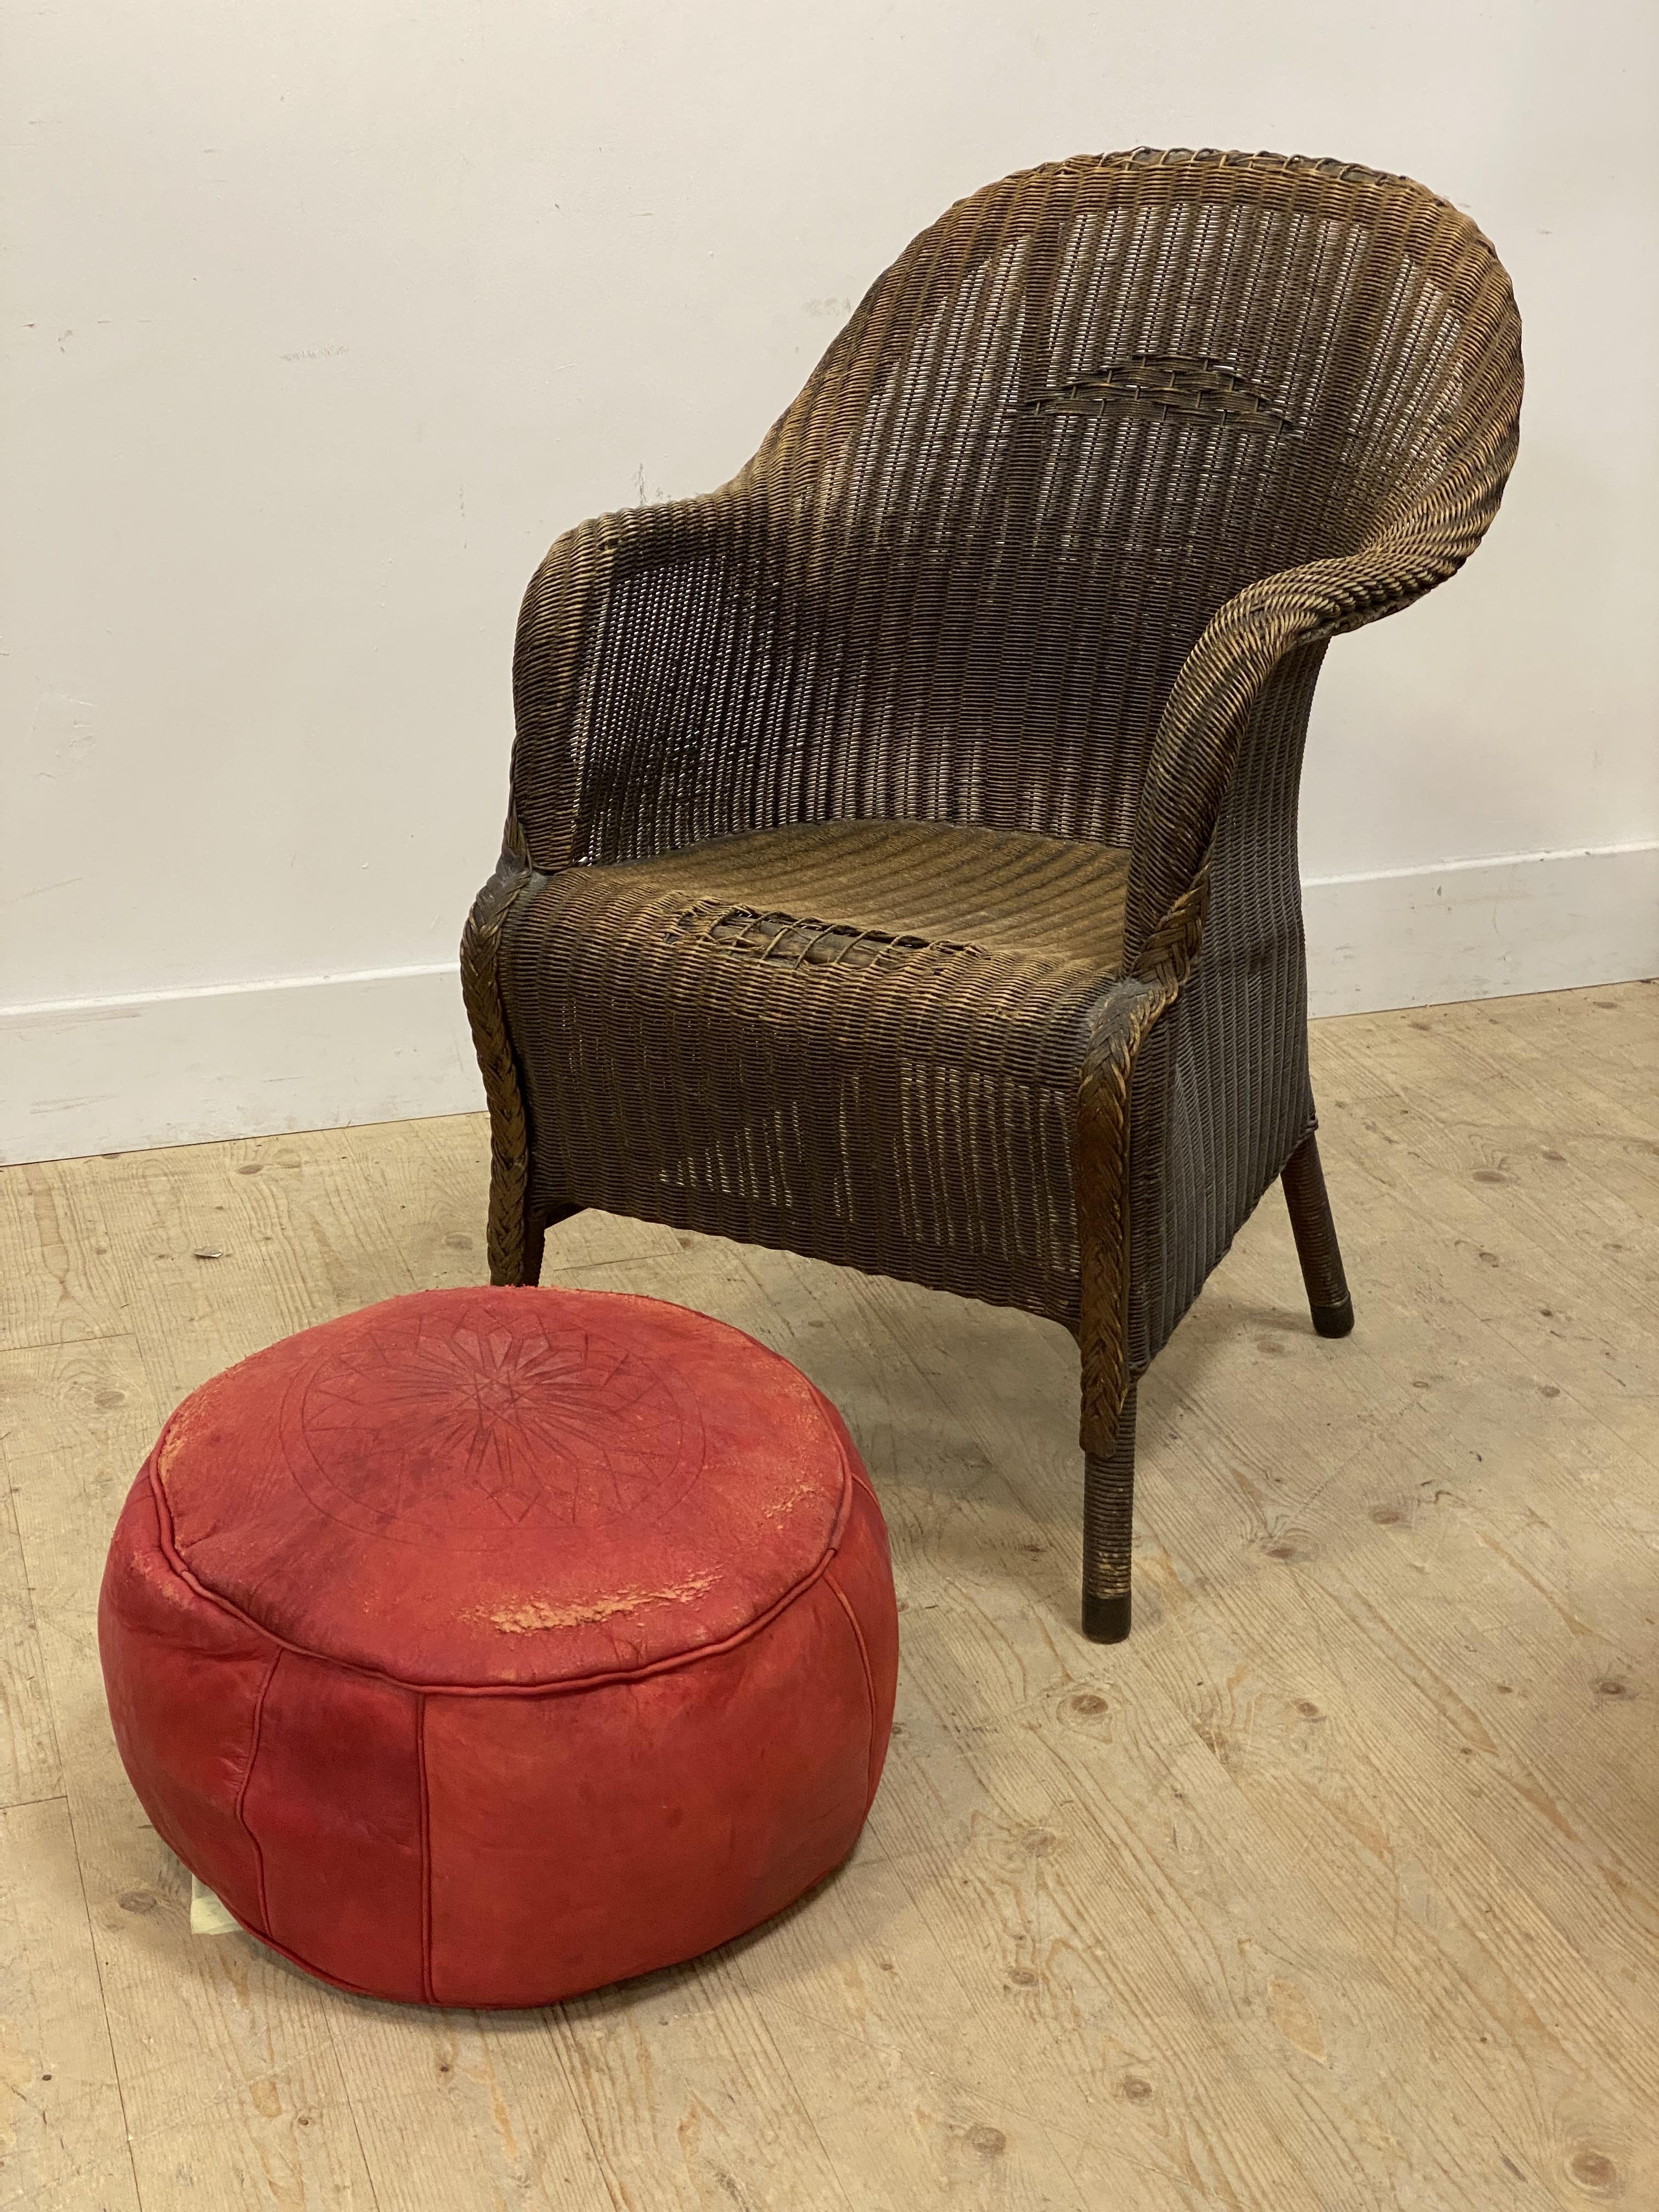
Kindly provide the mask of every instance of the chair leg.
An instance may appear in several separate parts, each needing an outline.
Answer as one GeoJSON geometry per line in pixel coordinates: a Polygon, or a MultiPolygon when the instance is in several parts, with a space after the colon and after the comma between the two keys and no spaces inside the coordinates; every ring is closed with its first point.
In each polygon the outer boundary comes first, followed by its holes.
{"type": "Polygon", "coordinates": [[[520,1280],[523,1285],[536,1286],[539,1285],[544,1257],[546,1222],[539,1214],[526,1211],[520,1280]]]}
{"type": "Polygon", "coordinates": [[[1316,1331],[1323,1337],[1340,1338],[1352,1331],[1354,1311],[1346,1278],[1316,1138],[1310,1132],[1283,1169],[1281,1179],[1316,1331]]]}
{"type": "Polygon", "coordinates": [[[1136,1388],[1132,1381],[1121,1413],[1110,1455],[1085,1455],[1083,1632],[1091,1641],[1109,1644],[1127,1639],[1131,1627],[1131,1553],[1134,1470],[1136,1388]]]}
{"type": "Polygon", "coordinates": [[[516,1251],[506,1254],[506,1263],[499,1273],[491,1273],[494,1282],[535,1287],[541,1280],[546,1230],[584,1210],[580,1206],[561,1206],[543,1215],[526,1206],[522,1214],[521,1239],[516,1251]]]}

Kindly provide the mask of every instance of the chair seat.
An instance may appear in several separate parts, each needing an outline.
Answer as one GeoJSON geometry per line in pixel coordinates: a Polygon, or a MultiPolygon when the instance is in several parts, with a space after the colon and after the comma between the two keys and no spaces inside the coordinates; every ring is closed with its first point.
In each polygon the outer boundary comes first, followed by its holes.
{"type": "Polygon", "coordinates": [[[927,822],[875,820],[812,823],[722,838],[643,862],[611,866],[604,872],[610,896],[655,901],[671,893],[694,903],[727,902],[736,915],[779,925],[770,931],[716,920],[715,939],[765,957],[870,964],[882,940],[910,940],[1085,963],[1100,981],[1117,973],[1121,957],[1129,850],[1033,834],[927,822]],[[791,923],[835,939],[862,939],[863,945],[818,943],[787,929],[791,923]]]}
{"type": "Polygon", "coordinates": [[[1072,1174],[1076,1086],[1093,1008],[1120,970],[1127,853],[1026,833],[914,822],[864,821],[810,825],[722,838],[642,862],[574,867],[547,878],[506,923],[501,976],[538,1133],[535,1205],[546,1213],[586,1204],[781,1246],[1070,1318],[1078,1265],[1072,1174]]]}

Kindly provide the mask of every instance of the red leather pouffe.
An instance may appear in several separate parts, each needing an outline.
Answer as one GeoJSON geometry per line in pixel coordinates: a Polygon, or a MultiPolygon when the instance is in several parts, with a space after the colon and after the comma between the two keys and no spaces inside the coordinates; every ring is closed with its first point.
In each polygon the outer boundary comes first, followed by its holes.
{"type": "Polygon", "coordinates": [[[396,1299],[275,1345],[204,1385],[178,1408],[129,1496],[112,1546],[100,1607],[100,1645],[114,1733],[132,1784],[161,1836],[249,1930],[311,1971],[356,1992],[469,2007],[538,2005],[688,1958],[775,1915],[848,1856],[873,1797],[889,1737],[897,1659],[896,1620],[883,1518],[836,1410],[790,1364],[734,1330],[672,1305],[611,1293],[493,1288],[396,1299]]]}

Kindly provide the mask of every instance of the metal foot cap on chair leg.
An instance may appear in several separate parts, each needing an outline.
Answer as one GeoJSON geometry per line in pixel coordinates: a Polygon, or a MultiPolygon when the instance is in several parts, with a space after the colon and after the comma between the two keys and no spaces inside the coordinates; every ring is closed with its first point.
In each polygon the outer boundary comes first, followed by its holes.
{"type": "Polygon", "coordinates": [[[1085,1593],[1083,1602],[1083,1632],[1089,1640],[1102,1644],[1115,1644],[1127,1639],[1131,1627],[1131,1597],[1127,1591],[1114,1596],[1085,1593]]]}
{"type": "Polygon", "coordinates": [[[1316,1304],[1310,1307],[1315,1331],[1323,1338],[1341,1338],[1351,1333],[1354,1326],[1354,1310],[1351,1297],[1345,1294],[1339,1303],[1328,1304],[1316,1304]]]}

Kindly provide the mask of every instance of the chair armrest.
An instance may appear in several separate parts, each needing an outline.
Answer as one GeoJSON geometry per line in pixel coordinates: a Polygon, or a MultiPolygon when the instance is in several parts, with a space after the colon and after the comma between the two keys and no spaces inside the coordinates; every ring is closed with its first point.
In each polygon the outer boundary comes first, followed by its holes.
{"type": "Polygon", "coordinates": [[[1224,605],[1199,636],[1175,681],[1154,738],[1140,795],[1127,899],[1125,966],[1132,972],[1175,901],[1194,884],[1209,851],[1223,799],[1244,732],[1274,673],[1292,653],[1389,615],[1452,576],[1477,546],[1497,509],[1517,447],[1513,415],[1492,425],[1407,507],[1352,554],[1285,570],[1251,583],[1224,605]]]}
{"type": "Polygon", "coordinates": [[[720,600],[720,571],[753,565],[766,520],[759,501],[744,498],[742,478],[699,498],[605,514],[584,523],[556,541],[528,586],[519,618],[514,661],[515,729],[511,778],[512,819],[530,864],[545,872],[600,855],[590,849],[596,836],[613,839],[636,789],[653,781],[650,750],[668,708],[697,686],[698,662],[741,653],[743,640],[719,639],[719,619],[688,622],[686,612],[720,600]],[[671,601],[658,621],[643,618],[633,586],[659,574],[671,601]]]}

